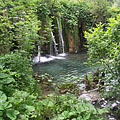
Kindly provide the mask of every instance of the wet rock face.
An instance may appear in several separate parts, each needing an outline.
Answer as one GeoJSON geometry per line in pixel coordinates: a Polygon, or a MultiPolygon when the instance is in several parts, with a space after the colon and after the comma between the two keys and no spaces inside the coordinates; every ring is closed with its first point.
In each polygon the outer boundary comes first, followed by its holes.
{"type": "Polygon", "coordinates": [[[73,37],[72,30],[70,30],[69,35],[69,52],[74,52],[74,38],[73,37]]]}

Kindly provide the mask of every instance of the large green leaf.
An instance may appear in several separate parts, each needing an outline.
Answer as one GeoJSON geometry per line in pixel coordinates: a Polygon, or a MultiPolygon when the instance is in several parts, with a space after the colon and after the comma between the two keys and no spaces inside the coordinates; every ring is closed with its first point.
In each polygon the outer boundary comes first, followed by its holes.
{"type": "Polygon", "coordinates": [[[5,73],[1,72],[0,73],[0,79],[3,78],[7,78],[9,75],[5,73]]]}
{"type": "Polygon", "coordinates": [[[7,100],[7,96],[1,91],[0,92],[0,103],[5,102],[7,100]]]}
{"type": "MultiPolygon", "coordinates": [[[[3,115],[3,111],[0,111],[0,117],[3,115]]],[[[1,120],[2,119],[0,119],[0,120],[1,120]]]]}
{"type": "Polygon", "coordinates": [[[4,120],[3,117],[0,117],[0,120],[4,120]]]}
{"type": "Polygon", "coordinates": [[[90,118],[90,113],[85,113],[83,117],[84,120],[89,120],[90,118]]]}
{"type": "Polygon", "coordinates": [[[7,97],[1,90],[0,93],[0,110],[4,110],[11,107],[13,106],[7,101],[7,97]]]}
{"type": "Polygon", "coordinates": [[[34,106],[30,106],[26,105],[25,108],[30,112],[31,112],[35,111],[35,107],[34,106]]]}
{"type": "Polygon", "coordinates": [[[0,110],[5,110],[12,107],[12,103],[11,105],[10,103],[6,101],[1,103],[0,104],[0,110]]]}
{"type": "Polygon", "coordinates": [[[3,82],[3,84],[9,84],[13,82],[15,82],[15,80],[11,77],[4,79],[0,82],[3,82]]]}
{"type": "Polygon", "coordinates": [[[11,119],[12,120],[16,120],[17,116],[19,113],[20,112],[13,109],[8,109],[6,112],[7,117],[11,119]]]}
{"type": "Polygon", "coordinates": [[[3,84],[9,84],[13,82],[15,82],[14,78],[10,76],[10,75],[3,72],[0,72],[0,83],[3,84]]]}

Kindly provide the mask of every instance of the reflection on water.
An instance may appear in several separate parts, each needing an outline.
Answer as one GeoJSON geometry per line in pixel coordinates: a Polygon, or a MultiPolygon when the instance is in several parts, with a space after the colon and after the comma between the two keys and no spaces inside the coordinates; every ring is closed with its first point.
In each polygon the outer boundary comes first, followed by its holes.
{"type": "Polygon", "coordinates": [[[33,68],[35,72],[38,72],[39,70],[40,74],[43,73],[47,73],[51,74],[56,80],[58,78],[68,76],[66,75],[71,74],[75,76],[82,77],[80,78],[84,77],[84,74],[90,72],[94,71],[98,68],[94,67],[91,67],[84,64],[82,63],[86,62],[88,57],[87,58],[87,54],[86,52],[82,52],[78,54],[69,54],[64,58],[66,59],[61,60],[57,59],[43,64],[40,64],[40,66],[38,65],[34,65],[33,68]]]}

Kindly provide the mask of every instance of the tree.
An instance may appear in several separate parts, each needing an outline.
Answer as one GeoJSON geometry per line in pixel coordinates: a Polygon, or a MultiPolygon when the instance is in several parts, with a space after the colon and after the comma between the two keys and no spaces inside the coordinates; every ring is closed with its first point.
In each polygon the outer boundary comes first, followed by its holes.
{"type": "Polygon", "coordinates": [[[26,1],[17,0],[13,1],[12,0],[10,1],[4,0],[4,3],[2,0],[1,4],[2,3],[0,7],[1,11],[0,18],[1,16],[0,23],[0,34],[1,32],[0,38],[1,46],[2,44],[1,51],[3,53],[5,53],[5,49],[6,51],[7,49],[6,53],[7,52],[12,49],[12,50],[16,48],[21,50],[25,50],[25,51],[30,53],[31,49],[32,51],[34,47],[35,49],[35,41],[39,41],[39,38],[38,31],[40,28],[40,21],[38,21],[36,13],[36,3],[33,1],[28,0],[26,1]]]}

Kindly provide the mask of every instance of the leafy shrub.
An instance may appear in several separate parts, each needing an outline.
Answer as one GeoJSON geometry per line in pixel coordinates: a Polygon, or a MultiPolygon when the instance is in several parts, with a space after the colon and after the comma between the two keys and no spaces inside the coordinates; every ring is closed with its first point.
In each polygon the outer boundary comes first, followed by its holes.
{"type": "Polygon", "coordinates": [[[89,7],[87,3],[83,1],[76,2],[70,1],[68,2],[67,0],[65,1],[61,0],[60,5],[61,3],[61,7],[57,10],[61,13],[63,19],[65,20],[68,25],[68,27],[74,29],[72,28],[78,26],[78,23],[80,19],[80,22],[84,22],[82,21],[86,22],[87,25],[90,25],[92,17],[89,11],[89,7]]]}
{"type": "Polygon", "coordinates": [[[12,52],[9,54],[4,55],[0,57],[0,62],[4,67],[4,69],[8,70],[14,73],[12,76],[15,80],[16,86],[17,87],[20,89],[25,89],[24,87],[32,88],[35,82],[32,76],[33,71],[32,68],[31,61],[27,58],[25,53],[23,52],[16,51],[15,53],[12,52]]]}
{"type": "Polygon", "coordinates": [[[3,120],[15,120],[22,119],[26,120],[30,118],[34,118],[37,116],[35,110],[35,106],[36,96],[29,94],[32,92],[33,88],[29,89],[27,89],[31,86],[32,88],[34,84],[34,80],[32,76],[32,67],[30,66],[30,62],[26,57],[24,58],[20,53],[16,52],[16,53],[7,54],[7,55],[0,57],[0,97],[0,119],[3,120]],[[25,69],[27,69],[28,70],[24,70],[23,65],[23,61],[26,65],[25,69]],[[26,90],[27,91],[22,91],[22,90],[26,90]],[[27,87],[29,87],[28,88],[24,88],[27,87]]]}
{"type": "Polygon", "coordinates": [[[29,93],[23,91],[15,90],[11,96],[10,97],[6,96],[6,94],[1,91],[0,92],[0,116],[1,120],[8,120],[6,119],[14,120],[18,119],[18,120],[22,119],[26,120],[32,118],[36,118],[37,115],[35,111],[35,106],[34,104],[35,98],[34,96],[29,94],[29,93]]]}
{"type": "Polygon", "coordinates": [[[42,102],[46,115],[47,116],[49,117],[49,113],[51,114],[52,112],[52,116],[50,118],[52,120],[81,120],[79,119],[86,120],[105,120],[101,117],[101,113],[102,114],[106,112],[108,111],[105,109],[96,109],[93,105],[88,102],[84,101],[79,102],[76,96],[72,95],[64,94],[66,95],[62,95],[54,97],[52,95],[51,99],[50,97],[42,101],[42,102]]]}
{"type": "MultiPolygon", "coordinates": [[[[120,82],[119,80],[120,68],[119,64],[120,58],[120,41],[119,43],[120,35],[119,37],[120,32],[119,27],[120,29],[120,16],[119,14],[115,20],[115,18],[111,18],[109,19],[109,23],[105,25],[100,25],[96,27],[98,28],[94,28],[89,32],[91,33],[86,32],[87,43],[88,43],[87,47],[88,47],[89,61],[92,63],[96,63],[96,62],[101,64],[105,67],[103,67],[106,72],[106,81],[108,86],[112,86],[112,89],[110,90],[114,91],[114,88],[119,90],[119,87],[116,86],[118,86],[120,82]],[[104,30],[104,28],[106,25],[107,27],[104,30]]],[[[116,97],[118,94],[118,92],[116,92],[116,97]]]]}
{"type": "Polygon", "coordinates": [[[33,48],[35,48],[35,41],[38,42],[39,40],[38,30],[40,29],[40,22],[41,21],[37,20],[37,17],[35,13],[36,9],[36,2],[34,1],[26,0],[28,1],[14,0],[16,1],[8,0],[10,1],[4,0],[4,2],[1,1],[0,11],[0,53],[6,53],[10,51],[11,50],[18,48],[26,51],[30,53],[33,48]],[[39,27],[38,25],[39,23],[39,27]]]}
{"type": "MultiPolygon", "coordinates": [[[[86,36],[88,45],[87,44],[89,57],[89,62],[93,64],[101,64],[103,67],[104,74],[102,79],[104,80],[104,86],[102,86],[102,92],[105,98],[109,99],[113,102],[110,103],[112,103],[117,100],[119,101],[120,99],[120,15],[119,15],[115,18],[110,18],[108,23],[103,25],[101,24],[91,30],[89,31],[91,32],[86,32],[86,36]]],[[[116,107],[119,109],[119,108],[118,104],[116,107]]]]}

